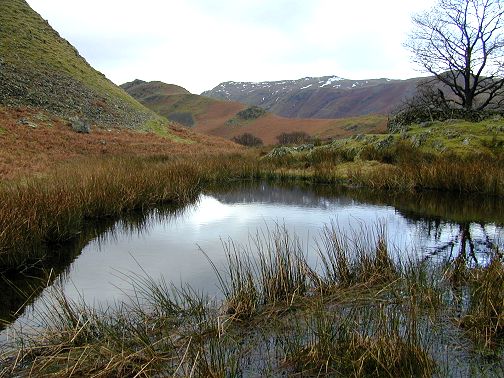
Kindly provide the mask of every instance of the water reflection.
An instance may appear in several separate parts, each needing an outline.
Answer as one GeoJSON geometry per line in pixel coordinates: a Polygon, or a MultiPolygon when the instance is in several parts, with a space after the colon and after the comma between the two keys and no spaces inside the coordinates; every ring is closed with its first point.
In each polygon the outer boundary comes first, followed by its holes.
{"type": "MultiPolygon", "coordinates": [[[[284,224],[289,231],[298,235],[307,253],[315,252],[315,240],[324,224],[336,221],[343,232],[355,232],[361,230],[373,230],[378,222],[386,224],[388,240],[400,250],[413,249],[429,258],[456,260],[459,256],[467,256],[467,262],[472,264],[484,262],[488,251],[503,243],[504,205],[494,198],[455,197],[434,193],[424,193],[416,196],[390,193],[377,193],[336,188],[329,186],[309,186],[269,185],[265,183],[248,183],[225,188],[213,188],[200,196],[196,203],[181,210],[159,209],[141,214],[131,214],[123,218],[89,226],[74,242],[61,247],[60,260],[47,262],[28,277],[17,277],[13,286],[13,277],[4,276],[3,292],[13,293],[2,297],[0,318],[11,320],[8,315],[16,312],[16,316],[42,292],[45,286],[59,280],[67,294],[73,298],[83,297],[88,304],[95,305],[127,299],[131,292],[130,273],[164,278],[175,283],[188,283],[197,290],[217,295],[217,280],[201,250],[205,251],[220,268],[225,265],[225,254],[221,243],[229,238],[236,242],[246,244],[259,229],[271,228],[275,223],[284,224]],[[22,290],[10,290],[14,285],[22,290]]],[[[310,257],[316,265],[316,253],[310,257]]]]}

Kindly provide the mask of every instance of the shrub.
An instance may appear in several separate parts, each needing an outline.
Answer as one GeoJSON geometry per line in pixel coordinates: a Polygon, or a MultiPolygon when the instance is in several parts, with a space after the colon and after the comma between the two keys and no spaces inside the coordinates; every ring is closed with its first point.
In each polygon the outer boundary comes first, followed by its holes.
{"type": "Polygon", "coordinates": [[[259,146],[263,144],[263,141],[259,138],[249,133],[245,133],[240,135],[239,135],[232,138],[234,142],[244,146],[251,147],[259,146]]]}
{"type": "Polygon", "coordinates": [[[248,108],[241,111],[236,114],[239,119],[246,120],[256,119],[266,114],[266,110],[257,106],[252,106],[248,108]]]}

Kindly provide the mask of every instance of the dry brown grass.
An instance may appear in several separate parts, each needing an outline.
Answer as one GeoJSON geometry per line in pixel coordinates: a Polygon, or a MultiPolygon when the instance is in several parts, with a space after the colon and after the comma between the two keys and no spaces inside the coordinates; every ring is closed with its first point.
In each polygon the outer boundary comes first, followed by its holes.
{"type": "Polygon", "coordinates": [[[243,109],[234,108],[229,105],[221,106],[217,104],[213,107],[208,109],[208,113],[203,114],[199,117],[195,130],[202,133],[226,138],[230,139],[245,132],[250,133],[263,140],[264,144],[271,145],[278,143],[277,136],[283,133],[298,132],[305,132],[312,136],[321,138],[322,139],[347,137],[353,135],[357,132],[364,133],[384,133],[386,130],[386,116],[359,117],[342,119],[302,119],[281,117],[273,114],[269,114],[242,125],[229,126],[224,123],[228,120],[233,117],[238,111],[243,109]],[[350,126],[355,125],[357,131],[350,126]]]}
{"type": "Polygon", "coordinates": [[[212,153],[234,152],[241,151],[241,147],[229,141],[193,133],[183,128],[172,128],[171,133],[175,140],[149,132],[144,132],[122,129],[104,129],[93,127],[90,134],[79,134],[73,131],[66,121],[37,110],[0,107],[0,143],[2,147],[0,151],[0,178],[12,178],[16,176],[37,172],[42,172],[57,165],[62,162],[85,157],[105,157],[127,155],[151,156],[160,155],[196,155],[212,153]],[[32,128],[27,125],[17,123],[23,118],[35,124],[38,128],[32,128]]]}
{"type": "Polygon", "coordinates": [[[494,348],[504,340],[504,264],[501,258],[495,254],[487,267],[472,269],[467,274],[467,278],[469,286],[469,307],[467,313],[461,319],[460,324],[477,343],[487,350],[494,348]]]}

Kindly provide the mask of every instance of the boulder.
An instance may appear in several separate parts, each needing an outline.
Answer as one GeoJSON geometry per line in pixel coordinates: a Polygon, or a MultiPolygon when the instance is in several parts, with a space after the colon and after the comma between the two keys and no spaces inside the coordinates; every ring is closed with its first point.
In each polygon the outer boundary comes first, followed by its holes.
{"type": "Polygon", "coordinates": [[[89,134],[91,131],[91,127],[89,123],[89,122],[82,120],[77,117],[71,119],[71,126],[74,131],[80,133],[84,133],[89,134]]]}
{"type": "Polygon", "coordinates": [[[38,127],[38,125],[32,122],[25,118],[22,118],[17,121],[18,126],[19,125],[25,125],[29,127],[34,129],[38,127]]]}

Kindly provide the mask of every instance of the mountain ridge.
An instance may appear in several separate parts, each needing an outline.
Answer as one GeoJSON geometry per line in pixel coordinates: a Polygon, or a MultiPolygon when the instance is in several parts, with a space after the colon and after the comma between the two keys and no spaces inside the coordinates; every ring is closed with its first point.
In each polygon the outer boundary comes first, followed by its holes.
{"type": "Polygon", "coordinates": [[[244,133],[249,133],[262,139],[265,144],[273,144],[277,142],[277,138],[281,133],[304,132],[320,139],[345,137],[357,133],[367,133],[384,132],[386,128],[386,116],[374,116],[354,117],[343,119],[320,119],[288,118],[279,116],[269,112],[254,119],[243,120],[238,114],[249,107],[248,105],[238,102],[231,102],[194,94],[166,94],[175,87],[180,87],[155,81],[149,83],[137,79],[137,80],[120,85],[146,106],[161,115],[184,124],[199,133],[231,139],[244,133]]]}
{"type": "Polygon", "coordinates": [[[323,119],[342,118],[373,114],[387,114],[402,103],[406,98],[410,97],[415,93],[417,85],[422,78],[414,78],[402,80],[382,78],[378,79],[352,80],[333,75],[318,77],[305,77],[300,79],[256,82],[240,82],[230,81],[221,83],[209,91],[204,91],[202,95],[216,99],[241,102],[250,105],[259,106],[278,115],[290,118],[316,118],[323,119]]]}

